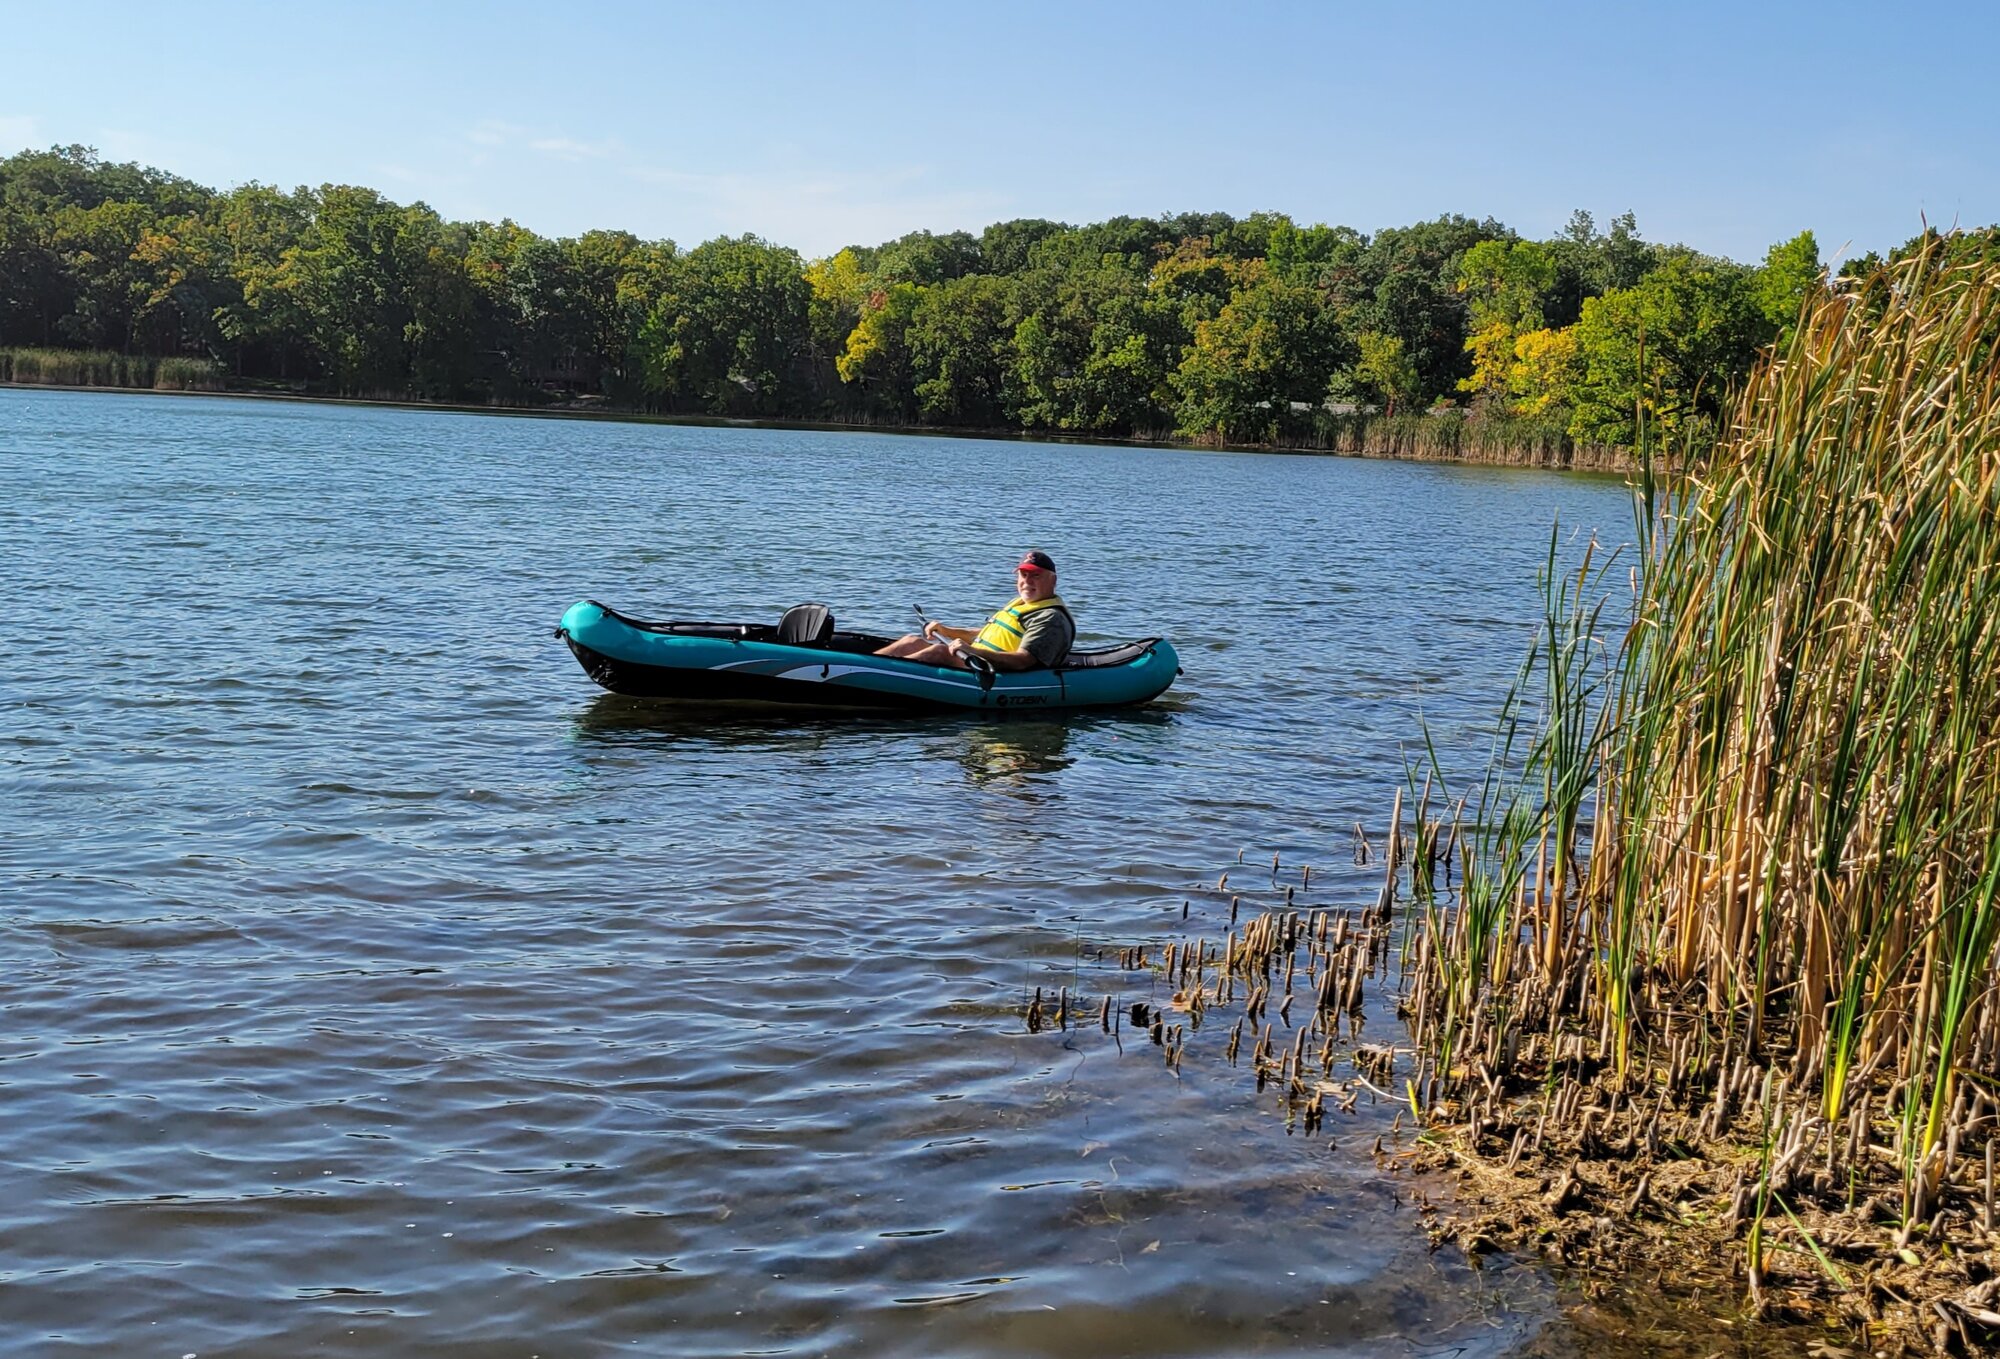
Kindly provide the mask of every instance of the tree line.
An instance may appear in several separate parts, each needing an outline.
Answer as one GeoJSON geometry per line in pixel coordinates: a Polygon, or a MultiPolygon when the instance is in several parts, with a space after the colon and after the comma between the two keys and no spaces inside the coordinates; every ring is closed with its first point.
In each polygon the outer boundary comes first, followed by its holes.
{"type": "Polygon", "coordinates": [[[1074,225],[1030,218],[846,249],[817,261],[750,234],[686,248],[609,229],[551,240],[512,222],[450,222],[421,202],[403,206],[366,187],[331,185],[287,191],[253,183],[222,192],[72,145],[0,158],[0,347],[82,349],[211,362],[235,378],[337,393],[521,405],[591,397],[639,411],[1266,442],[1295,436],[1331,411],[1419,412],[1457,405],[1592,443],[1631,443],[1639,415],[1662,430],[1700,430],[1824,276],[1813,234],[1803,231],[1752,266],[1641,238],[1629,212],[1602,228],[1581,210],[1553,240],[1528,240],[1495,220],[1456,216],[1368,233],[1269,214],[1187,213],[1074,225]]]}

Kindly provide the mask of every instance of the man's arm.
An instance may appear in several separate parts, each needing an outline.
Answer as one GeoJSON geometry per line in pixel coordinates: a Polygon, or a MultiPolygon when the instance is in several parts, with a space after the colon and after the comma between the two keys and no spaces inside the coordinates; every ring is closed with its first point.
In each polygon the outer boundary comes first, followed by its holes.
{"type": "Polygon", "coordinates": [[[955,640],[968,643],[978,636],[978,630],[954,627],[933,621],[927,621],[924,630],[925,637],[940,641],[955,640]]]}
{"type": "Polygon", "coordinates": [[[1004,652],[979,649],[975,653],[990,664],[995,670],[1011,672],[1025,671],[1042,667],[1032,654],[1024,650],[1020,651],[1004,652]]]}
{"type": "Polygon", "coordinates": [[[955,638],[945,644],[950,664],[963,669],[972,669],[967,657],[976,657],[997,671],[1017,672],[1037,668],[1039,664],[1032,655],[1026,652],[1004,652],[969,646],[961,639],[955,638]]]}

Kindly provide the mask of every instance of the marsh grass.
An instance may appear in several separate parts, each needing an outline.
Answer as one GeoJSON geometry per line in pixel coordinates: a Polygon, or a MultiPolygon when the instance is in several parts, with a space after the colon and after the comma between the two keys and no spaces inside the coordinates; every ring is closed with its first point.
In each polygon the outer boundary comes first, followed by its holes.
{"type": "Polygon", "coordinates": [[[1353,455],[1420,460],[1442,460],[1585,470],[1628,471],[1634,464],[1630,449],[1575,442],[1568,436],[1563,419],[1514,416],[1497,409],[1453,410],[1388,415],[1366,412],[1314,411],[1309,426],[1273,440],[1278,446],[1353,455]]]}
{"type": "Polygon", "coordinates": [[[1418,913],[1409,991],[1435,1117],[1530,1117],[1503,1097],[1527,1091],[1545,1119],[1589,1106],[1606,1127],[1621,1110],[1686,1145],[1735,1142],[1755,1150],[1734,1208],[1747,1227],[1749,1283],[1759,1286],[1773,1229],[1798,1238],[1829,1279],[1845,1279],[1793,1211],[1800,1205],[1892,1216],[1891,1250],[1946,1250],[1953,1232],[1974,1233],[2000,1096],[2000,478],[2000,267],[1950,263],[1942,246],[1807,304],[1792,340],[1753,372],[1721,441],[1685,474],[1645,471],[1638,552],[1625,571],[1543,572],[1544,626],[1505,710],[1488,785],[1461,839],[1461,892],[1418,913]],[[1629,600],[1629,627],[1598,650],[1607,598],[1629,600]],[[1855,1199],[1888,1173],[1888,1203],[1855,1199]]]}
{"type": "Polygon", "coordinates": [[[209,360],[178,357],[160,358],[103,351],[16,348],[0,350],[0,382],[65,386],[190,391],[222,390],[227,376],[221,365],[209,360]]]}

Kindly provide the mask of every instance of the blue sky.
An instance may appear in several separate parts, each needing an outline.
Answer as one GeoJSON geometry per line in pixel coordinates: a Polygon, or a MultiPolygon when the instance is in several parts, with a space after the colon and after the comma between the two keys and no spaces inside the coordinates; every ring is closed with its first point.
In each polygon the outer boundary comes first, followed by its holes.
{"type": "Polygon", "coordinates": [[[1828,256],[1889,247],[1931,222],[2000,222],[2000,114],[1991,76],[2000,9],[1950,0],[1910,11],[1836,4],[1317,4],[1045,3],[581,5],[402,3],[319,6],[97,3],[85,9],[0,0],[0,152],[78,141],[210,184],[357,182],[458,218],[511,218],[548,235],[612,226],[683,243],[750,230],[814,256],[922,228],[943,231],[1024,215],[1079,221],[1189,209],[1274,210],[1372,231],[1453,211],[1498,218],[1530,237],[1554,234],[1573,208],[1636,212],[1642,235],[1744,259],[1809,226],[1828,256]]]}

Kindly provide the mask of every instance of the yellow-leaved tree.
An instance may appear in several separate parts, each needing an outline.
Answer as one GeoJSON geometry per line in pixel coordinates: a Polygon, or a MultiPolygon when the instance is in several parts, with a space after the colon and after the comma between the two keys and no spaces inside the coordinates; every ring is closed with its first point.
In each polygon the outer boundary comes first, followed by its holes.
{"type": "Polygon", "coordinates": [[[1579,345],[1573,327],[1558,329],[1535,329],[1513,339],[1510,362],[1504,368],[1504,386],[1516,414],[1534,416],[1571,405],[1581,370],[1579,345]]]}
{"type": "Polygon", "coordinates": [[[1456,290],[1467,298],[1472,330],[1463,347],[1473,358],[1473,374],[1457,382],[1458,390],[1475,395],[1500,395],[1506,391],[1516,337],[1543,327],[1544,316],[1543,300],[1556,279],[1555,259],[1546,247],[1527,241],[1484,240],[1465,251],[1458,268],[1456,290]]]}

